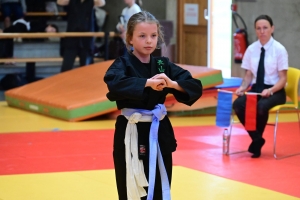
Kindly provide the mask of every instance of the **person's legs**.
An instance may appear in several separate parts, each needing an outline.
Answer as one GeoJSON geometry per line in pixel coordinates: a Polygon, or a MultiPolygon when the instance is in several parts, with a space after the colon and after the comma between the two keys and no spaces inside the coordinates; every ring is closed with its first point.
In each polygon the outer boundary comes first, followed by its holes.
{"type": "Polygon", "coordinates": [[[21,3],[11,3],[11,9],[14,15],[16,21],[18,19],[24,18],[24,14],[23,9],[21,3]]]}
{"type": "Polygon", "coordinates": [[[5,39],[5,46],[4,44],[5,48],[5,57],[8,58],[12,58],[13,56],[14,48],[14,44],[13,39],[5,39]]]}
{"type": "MultiPolygon", "coordinates": [[[[264,143],[264,138],[263,140],[262,135],[257,129],[253,131],[247,131],[252,140],[252,141],[249,146],[248,151],[251,153],[258,155],[259,154],[260,156],[260,150],[262,146],[264,143]]],[[[246,95],[244,95],[239,97],[234,101],[233,106],[233,108],[240,122],[244,125],[245,125],[245,118],[246,100],[246,95]]],[[[257,119],[259,118],[257,114],[257,119]]],[[[258,124],[255,125],[257,125],[256,128],[258,125],[258,124]]],[[[262,124],[260,125],[261,127],[262,125],[262,124]]],[[[264,113],[263,111],[262,113],[264,113]]],[[[266,117],[265,115],[264,117],[266,117]]],[[[258,119],[257,121],[259,121],[258,119]]]]}
{"type": "Polygon", "coordinates": [[[64,72],[72,69],[73,68],[75,59],[78,53],[78,50],[75,48],[65,48],[63,52],[63,61],[61,69],[61,72],[64,72]]]}
{"type": "MultiPolygon", "coordinates": [[[[252,153],[253,153],[255,158],[260,156],[261,147],[264,145],[265,141],[262,137],[265,128],[268,120],[269,114],[269,110],[273,107],[280,104],[284,104],[286,99],[286,97],[284,89],[267,98],[262,98],[258,96],[257,108],[256,125],[256,130],[252,131],[248,131],[250,138],[251,136],[252,142],[247,150],[252,153]]],[[[237,116],[242,124],[245,125],[245,115],[246,99],[246,95],[242,95],[244,96],[239,97],[235,100],[233,104],[233,108],[237,116]]]]}
{"type": "MultiPolygon", "coordinates": [[[[156,174],[154,190],[153,200],[163,200],[162,193],[161,178],[159,168],[157,162],[156,170],[156,174]]],[[[163,155],[163,160],[166,170],[170,186],[171,188],[172,170],[172,164],[173,166],[172,159],[172,153],[167,154],[163,155]]],[[[148,157],[143,160],[145,174],[147,178],[148,181],[149,179],[149,157],[148,157]]],[[[147,195],[146,197],[142,197],[141,200],[145,200],[147,199],[147,195]]],[[[148,188],[146,188],[147,194],[148,192],[148,188]]]]}
{"type": "Polygon", "coordinates": [[[79,55],[80,62],[80,66],[84,66],[89,65],[94,63],[93,56],[90,51],[83,48],[80,48],[79,55]]]}
{"type": "Polygon", "coordinates": [[[12,12],[10,4],[12,3],[4,3],[0,5],[2,6],[1,7],[2,15],[4,19],[4,28],[6,28],[10,26],[11,24],[11,19],[10,19],[12,12]]]}
{"type": "Polygon", "coordinates": [[[264,130],[268,121],[269,114],[269,110],[273,107],[277,105],[284,104],[286,101],[286,95],[284,90],[282,90],[275,93],[271,96],[267,98],[259,98],[257,105],[257,130],[260,135],[263,135],[264,130]]]}
{"type": "Polygon", "coordinates": [[[114,162],[115,172],[116,182],[119,199],[120,200],[127,200],[127,196],[126,179],[126,170],[125,151],[125,145],[123,149],[119,147],[118,148],[118,149],[115,148],[113,152],[113,156],[114,162]]]}
{"type": "Polygon", "coordinates": [[[6,39],[0,39],[0,58],[5,58],[5,42],[6,44],[5,40],[6,39]]]}

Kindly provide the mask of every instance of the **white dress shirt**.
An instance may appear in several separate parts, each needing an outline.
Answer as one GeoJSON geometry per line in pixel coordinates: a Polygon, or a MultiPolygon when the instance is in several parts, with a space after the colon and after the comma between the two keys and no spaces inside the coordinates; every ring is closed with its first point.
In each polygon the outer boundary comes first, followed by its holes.
{"type": "Polygon", "coordinates": [[[252,72],[253,76],[253,78],[252,83],[256,83],[256,78],[258,67],[261,51],[261,47],[264,47],[265,51],[265,56],[264,60],[265,72],[264,83],[268,85],[274,85],[278,82],[279,78],[279,76],[278,72],[283,70],[287,70],[288,68],[288,54],[284,46],[277,41],[271,37],[269,41],[263,46],[260,42],[259,40],[251,44],[247,49],[243,58],[242,64],[241,67],[252,72]]]}
{"type": "Polygon", "coordinates": [[[122,24],[119,22],[116,27],[118,31],[119,30],[120,32],[119,26],[122,25],[123,25],[125,30],[127,29],[127,25],[128,21],[132,15],[137,14],[135,13],[141,12],[141,8],[136,4],[134,4],[130,7],[127,7],[123,9],[121,14],[124,18],[124,24],[122,24]]]}

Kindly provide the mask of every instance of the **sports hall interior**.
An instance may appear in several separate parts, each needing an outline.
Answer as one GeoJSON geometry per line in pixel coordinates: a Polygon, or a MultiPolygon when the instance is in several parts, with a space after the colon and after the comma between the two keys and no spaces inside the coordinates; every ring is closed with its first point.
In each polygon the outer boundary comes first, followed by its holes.
{"type": "MultiPolygon", "coordinates": [[[[250,139],[243,126],[237,123],[232,126],[229,155],[223,155],[223,133],[225,128],[216,126],[216,116],[218,89],[235,91],[241,82],[244,71],[234,57],[234,34],[238,28],[246,28],[249,44],[257,40],[254,28],[254,20],[258,15],[267,14],[273,19],[275,29],[273,37],[287,48],[289,59],[289,66],[300,70],[300,41],[299,30],[300,4],[298,0],[155,0],[148,1],[144,0],[141,8],[150,12],[164,25],[165,39],[165,46],[155,51],[155,56],[166,56],[173,62],[189,70],[204,83],[203,95],[191,108],[175,102],[171,98],[167,99],[166,104],[177,142],[177,149],[173,154],[173,171],[171,194],[173,200],[292,200],[300,199],[300,155],[279,159],[284,155],[300,153],[300,132],[299,119],[295,110],[284,110],[280,112],[277,133],[276,153],[279,158],[274,158],[274,126],[267,126],[264,135],[266,142],[262,149],[262,154],[259,158],[253,159],[247,149],[250,139]],[[234,21],[233,5],[239,17],[234,21]]],[[[115,30],[121,11],[126,5],[122,0],[108,0],[102,9],[106,12],[105,20],[101,21],[95,41],[95,63],[88,66],[80,67],[77,59],[74,69],[68,72],[60,73],[62,61],[60,53],[60,36],[54,35],[43,41],[24,40],[21,35],[14,38],[14,58],[0,61],[0,80],[8,74],[18,74],[22,77],[34,73],[36,80],[11,89],[0,89],[0,200],[118,200],[113,161],[113,141],[116,115],[120,114],[113,102],[109,102],[105,95],[107,91],[103,78],[105,72],[113,61],[111,43],[118,36],[115,30]],[[44,97],[49,99],[50,104],[40,105],[44,97]],[[37,99],[36,103],[30,102],[29,96],[37,99]],[[97,51],[101,46],[105,47],[103,52],[97,51]]],[[[60,33],[65,34],[67,24],[66,20],[67,14],[63,8],[58,5],[58,12],[54,13],[43,11],[25,13],[25,19],[34,19],[43,18],[58,26],[60,33]]],[[[276,112],[270,112],[269,123],[273,124],[276,119],[276,112]]],[[[3,29],[3,19],[0,14],[0,29],[3,29]]],[[[4,37],[0,32],[0,40],[4,37]]]]}

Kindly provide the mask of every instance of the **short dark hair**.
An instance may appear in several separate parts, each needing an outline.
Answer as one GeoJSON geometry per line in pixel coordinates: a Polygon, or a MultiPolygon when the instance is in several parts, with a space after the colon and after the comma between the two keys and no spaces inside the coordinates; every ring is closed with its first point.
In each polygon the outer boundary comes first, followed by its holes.
{"type": "Polygon", "coordinates": [[[53,24],[48,24],[48,26],[50,26],[54,28],[58,34],[59,30],[59,29],[57,25],[53,24]]]}
{"type": "Polygon", "coordinates": [[[271,19],[272,18],[267,15],[262,15],[258,16],[255,20],[254,25],[254,28],[256,26],[256,22],[259,20],[263,20],[261,19],[266,20],[270,23],[271,27],[273,26],[273,20],[271,19]]]}

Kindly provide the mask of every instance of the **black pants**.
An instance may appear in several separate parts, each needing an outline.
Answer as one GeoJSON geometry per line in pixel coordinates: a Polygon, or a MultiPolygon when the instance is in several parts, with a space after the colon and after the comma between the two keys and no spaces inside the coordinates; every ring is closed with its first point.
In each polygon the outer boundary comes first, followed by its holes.
{"type": "Polygon", "coordinates": [[[13,57],[14,45],[13,39],[0,39],[0,58],[11,58],[13,57]]]}
{"type": "MultiPolygon", "coordinates": [[[[258,95],[257,98],[258,98],[257,107],[256,126],[256,130],[254,131],[248,131],[248,132],[250,136],[253,141],[256,141],[261,139],[265,128],[268,121],[269,114],[269,110],[273,107],[277,105],[284,104],[286,101],[286,94],[284,89],[281,89],[273,94],[273,95],[266,98],[264,98],[258,95]]],[[[237,116],[242,124],[245,125],[245,116],[246,96],[244,95],[239,97],[235,100],[233,104],[233,108],[237,116]]],[[[251,88],[250,92],[254,92],[255,90],[255,85],[253,85],[252,90],[251,88]]],[[[270,85],[265,85],[265,88],[269,88],[273,86],[270,85]]]]}
{"type": "Polygon", "coordinates": [[[79,48],[64,48],[63,53],[63,61],[61,69],[61,72],[64,72],[72,69],[74,65],[75,59],[78,55],[79,56],[80,62],[80,66],[83,66],[88,65],[93,63],[93,57],[90,51],[83,48],[77,47],[79,48]]]}
{"type": "MultiPolygon", "coordinates": [[[[115,173],[118,192],[119,198],[119,200],[127,200],[126,176],[126,168],[125,153],[125,149],[123,150],[119,149],[115,149],[113,153],[115,169],[115,173]]],[[[156,168],[156,175],[153,200],[162,200],[162,195],[161,180],[158,165],[156,168]]],[[[168,178],[171,186],[172,168],[172,153],[169,154],[163,155],[164,164],[167,172],[168,178]]],[[[143,161],[145,174],[148,181],[149,179],[149,157],[147,156],[143,161]]],[[[146,197],[142,197],[141,200],[145,200],[148,198],[146,197]]],[[[146,190],[147,192],[147,188],[145,188],[146,190]]]]}

